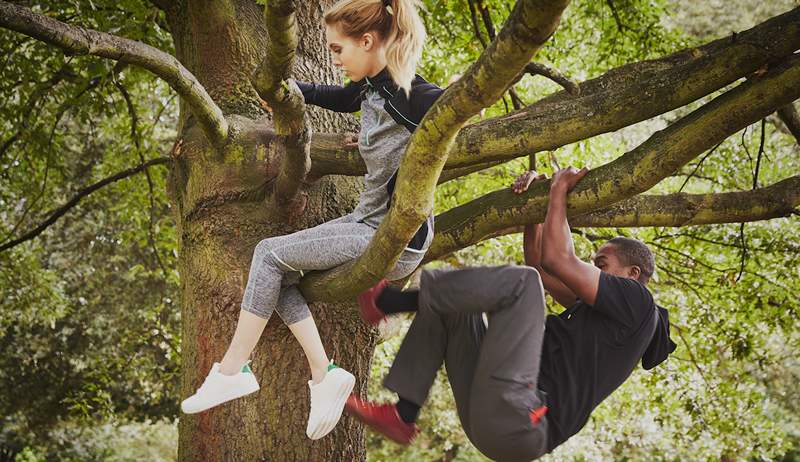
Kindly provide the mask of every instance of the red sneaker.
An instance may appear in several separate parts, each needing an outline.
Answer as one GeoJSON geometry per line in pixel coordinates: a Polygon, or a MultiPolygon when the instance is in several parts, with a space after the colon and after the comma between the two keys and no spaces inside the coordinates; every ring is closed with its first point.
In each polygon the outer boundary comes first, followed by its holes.
{"type": "Polygon", "coordinates": [[[416,436],[419,430],[416,424],[404,422],[400,417],[394,404],[377,404],[362,400],[354,395],[350,395],[345,406],[345,411],[375,431],[395,442],[402,445],[407,445],[411,443],[416,436]]]}
{"type": "Polygon", "coordinates": [[[371,326],[375,326],[386,317],[386,314],[377,307],[376,300],[378,297],[389,283],[389,280],[383,279],[371,288],[363,292],[358,296],[359,312],[360,316],[364,322],[371,326]]]}

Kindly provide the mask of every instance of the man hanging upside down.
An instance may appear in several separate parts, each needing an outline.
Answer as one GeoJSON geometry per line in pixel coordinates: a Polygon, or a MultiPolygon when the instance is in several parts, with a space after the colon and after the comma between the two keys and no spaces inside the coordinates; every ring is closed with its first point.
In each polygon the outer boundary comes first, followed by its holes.
{"type": "MultiPolygon", "coordinates": [[[[401,444],[409,444],[419,430],[415,422],[439,368],[444,361],[462,426],[470,441],[485,455],[499,461],[531,461],[551,451],[581,429],[594,409],[629,377],[639,361],[648,370],[665,360],[676,347],[669,337],[668,311],[656,305],[646,285],[654,271],[654,257],[648,247],[636,239],[617,237],[599,247],[592,266],[576,257],[566,216],[566,195],[588,170],[571,168],[559,170],[552,179],[549,205],[544,224],[529,225],[525,228],[524,247],[526,266],[478,267],[453,271],[423,271],[419,291],[401,291],[382,282],[358,297],[362,318],[373,326],[386,316],[400,312],[417,312],[384,384],[399,396],[396,404],[374,404],[351,395],[345,410],[379,433],[401,444]],[[545,316],[544,290],[567,309],[562,314],[545,316]]],[[[511,187],[517,194],[526,191],[531,182],[545,176],[526,171],[511,187]]]]}

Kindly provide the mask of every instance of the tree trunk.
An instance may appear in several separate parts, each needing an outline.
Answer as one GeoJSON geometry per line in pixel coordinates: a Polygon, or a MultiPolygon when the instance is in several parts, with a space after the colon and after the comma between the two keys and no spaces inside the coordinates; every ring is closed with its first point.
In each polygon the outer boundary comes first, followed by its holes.
{"type": "MultiPolygon", "coordinates": [[[[312,226],[350,212],[356,201],[360,182],[348,177],[326,177],[304,188],[309,200],[303,214],[288,221],[268,204],[280,162],[269,148],[271,119],[248,79],[265,54],[266,33],[261,6],[246,0],[218,2],[198,1],[181,2],[168,11],[168,19],[175,42],[177,57],[198,79],[223,110],[230,126],[231,141],[222,152],[214,151],[186,110],[182,110],[179,135],[183,145],[177,149],[169,186],[179,232],[179,269],[182,280],[182,397],[188,396],[200,385],[214,361],[220,361],[235,329],[253,250],[259,240],[312,226]]],[[[198,415],[181,417],[179,428],[179,459],[183,461],[340,460],[364,460],[365,450],[362,428],[349,418],[343,418],[336,431],[314,443],[305,436],[309,399],[307,381],[310,375],[303,352],[279,317],[273,316],[252,358],[261,391],[198,415]]],[[[328,354],[357,377],[359,389],[365,390],[376,336],[360,322],[352,303],[318,304],[311,306],[328,354]]],[[[320,13],[326,5],[315,2],[298,2],[299,45],[294,75],[298,79],[328,82],[337,81],[325,47],[320,13]]],[[[354,118],[312,110],[311,118],[314,131],[341,132],[355,129],[354,118]]]]}

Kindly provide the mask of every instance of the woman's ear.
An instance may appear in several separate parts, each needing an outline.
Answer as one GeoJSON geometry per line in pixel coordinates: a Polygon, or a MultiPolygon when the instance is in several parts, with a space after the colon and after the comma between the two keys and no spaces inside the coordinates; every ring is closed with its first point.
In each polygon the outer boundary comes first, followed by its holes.
{"type": "Polygon", "coordinates": [[[362,47],[363,47],[365,51],[370,51],[375,45],[375,38],[373,34],[369,32],[362,35],[360,43],[362,47]]]}

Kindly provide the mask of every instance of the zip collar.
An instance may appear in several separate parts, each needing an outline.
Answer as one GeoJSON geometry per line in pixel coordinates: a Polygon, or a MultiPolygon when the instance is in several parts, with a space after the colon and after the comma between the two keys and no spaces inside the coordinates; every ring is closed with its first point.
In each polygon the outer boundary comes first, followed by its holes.
{"type": "Polygon", "coordinates": [[[392,79],[387,67],[386,67],[373,77],[365,77],[365,84],[368,88],[378,92],[388,92],[393,96],[396,92],[398,87],[392,79]]]}

